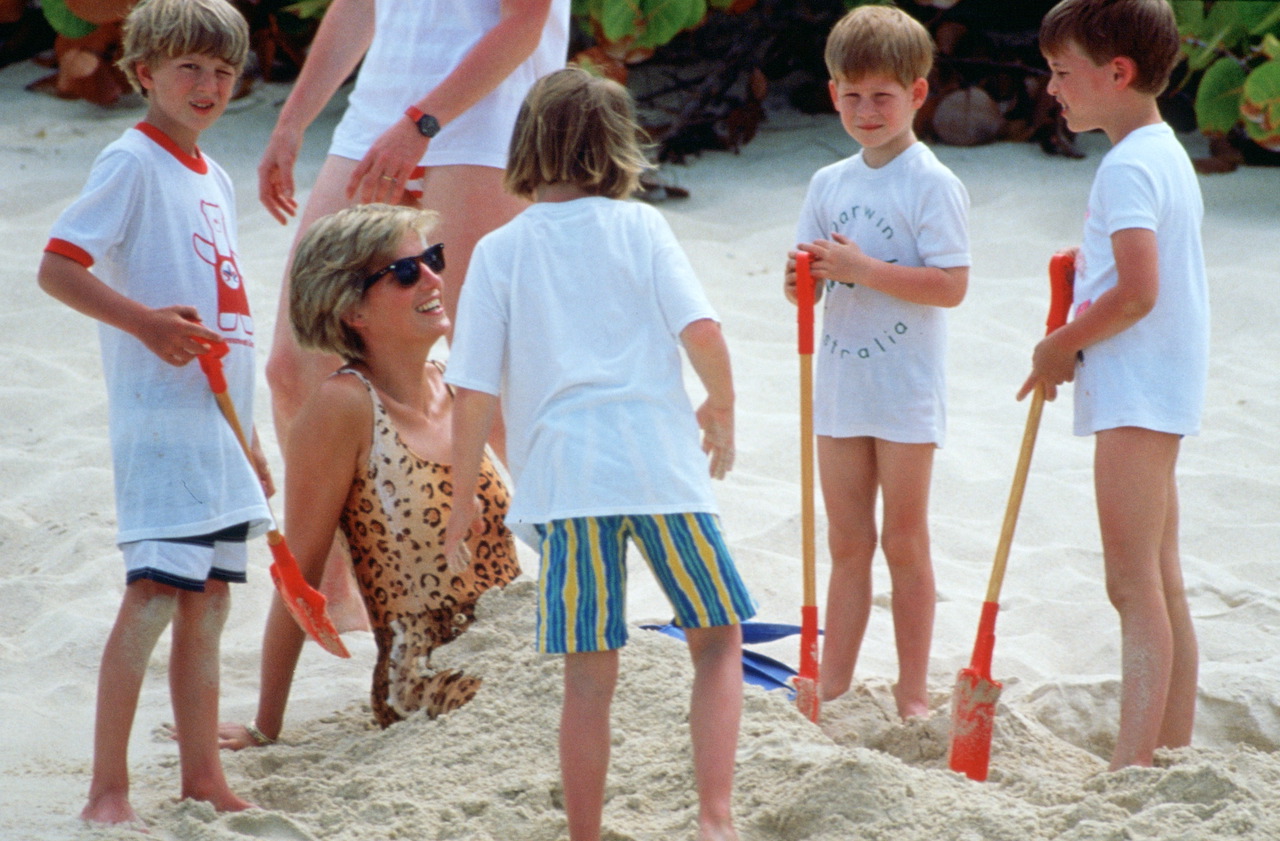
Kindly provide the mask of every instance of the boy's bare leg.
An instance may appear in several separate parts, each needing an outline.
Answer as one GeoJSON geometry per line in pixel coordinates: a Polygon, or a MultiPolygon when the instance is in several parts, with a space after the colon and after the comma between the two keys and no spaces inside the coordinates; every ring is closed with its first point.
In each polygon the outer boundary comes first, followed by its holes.
{"type": "Polygon", "coordinates": [[[1161,548],[1171,512],[1169,490],[1179,445],[1178,436],[1125,426],[1096,433],[1095,483],[1109,598],[1120,616],[1122,672],[1120,730],[1110,766],[1112,770],[1131,765],[1150,766],[1164,720],[1174,662],[1174,636],[1163,582],[1161,548]]]}
{"type": "Polygon", "coordinates": [[[1160,553],[1161,572],[1165,601],[1173,637],[1173,659],[1169,690],[1158,745],[1162,747],[1183,747],[1190,744],[1196,708],[1198,679],[1198,645],[1184,586],[1181,568],[1178,536],[1179,510],[1176,477],[1172,472],[1169,477],[1168,508],[1160,553]]]}
{"type": "Polygon", "coordinates": [[[605,786],[610,754],[610,708],[617,679],[619,658],[617,650],[566,654],[564,670],[564,698],[560,728],[559,747],[566,813],[571,841],[596,841],[600,839],[605,786]]]}
{"type": "Polygon", "coordinates": [[[228,786],[220,760],[218,738],[219,665],[220,638],[229,608],[229,587],[224,581],[209,580],[203,593],[181,592],[178,597],[178,607],[174,618],[169,672],[170,687],[179,752],[182,782],[181,797],[210,802],[219,811],[230,812],[253,808],[251,804],[235,795],[228,786]]]}
{"type": "Polygon", "coordinates": [[[898,714],[903,719],[927,716],[929,712],[928,671],[936,601],[936,590],[931,559],[928,520],[929,493],[934,452],[934,444],[901,444],[876,439],[876,464],[883,495],[883,517],[881,545],[887,561],[892,583],[892,608],[896,646],[899,663],[899,678],[894,690],[898,714]]]}
{"type": "Polygon", "coordinates": [[[733,825],[731,806],[743,689],[741,625],[702,628],[688,628],[686,634],[695,672],[692,690],[689,722],[692,741],[695,778],[699,799],[699,841],[735,841],[738,837],[733,825]]]}
{"type": "Polygon", "coordinates": [[[93,773],[88,801],[79,817],[87,821],[111,824],[141,822],[129,801],[128,744],[145,670],[158,639],[171,620],[176,604],[176,590],[148,580],[141,580],[127,586],[116,621],[104,649],[99,676],[96,708],[93,773]]]}
{"type": "Polygon", "coordinates": [[[828,586],[819,677],[820,700],[829,701],[848,692],[870,615],[873,594],[871,567],[877,543],[875,515],[877,487],[874,438],[833,438],[819,435],[817,439],[818,466],[825,509],[828,519],[828,543],[831,560],[831,572],[828,586]]]}

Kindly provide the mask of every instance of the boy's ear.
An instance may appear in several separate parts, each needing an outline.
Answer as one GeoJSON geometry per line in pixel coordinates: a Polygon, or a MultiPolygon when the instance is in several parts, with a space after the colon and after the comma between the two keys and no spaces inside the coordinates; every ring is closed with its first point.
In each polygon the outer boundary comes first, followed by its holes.
{"type": "Polygon", "coordinates": [[[154,78],[150,66],[144,61],[136,61],[134,68],[135,74],[141,87],[144,91],[148,91],[152,89],[154,85],[154,78]]]}
{"type": "Polygon", "coordinates": [[[1135,60],[1127,56],[1117,56],[1110,61],[1108,67],[1117,89],[1125,89],[1131,86],[1137,77],[1138,71],[1135,60]]]}
{"type": "Polygon", "coordinates": [[[833,80],[829,80],[828,84],[829,92],[833,107],[838,111],[839,109],[839,96],[836,82],[833,80]]]}
{"type": "Polygon", "coordinates": [[[927,98],[929,88],[927,79],[922,77],[916,79],[910,88],[912,109],[918,109],[922,107],[927,98]]]}

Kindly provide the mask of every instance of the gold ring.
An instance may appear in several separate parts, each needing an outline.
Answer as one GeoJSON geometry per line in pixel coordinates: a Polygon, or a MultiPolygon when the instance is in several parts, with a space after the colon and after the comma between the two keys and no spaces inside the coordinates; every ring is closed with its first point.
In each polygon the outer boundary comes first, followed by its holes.
{"type": "Polygon", "coordinates": [[[384,180],[395,181],[397,180],[394,176],[383,175],[379,177],[384,180]]]}

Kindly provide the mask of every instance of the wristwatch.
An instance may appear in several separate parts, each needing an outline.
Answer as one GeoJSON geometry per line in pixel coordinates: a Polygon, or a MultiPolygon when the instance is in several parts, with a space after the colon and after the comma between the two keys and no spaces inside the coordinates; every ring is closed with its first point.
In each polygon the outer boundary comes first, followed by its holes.
{"type": "Polygon", "coordinates": [[[439,133],[441,127],[436,117],[423,112],[415,106],[411,106],[405,110],[405,116],[411,120],[416,126],[418,130],[424,137],[431,138],[435,136],[439,133]]]}

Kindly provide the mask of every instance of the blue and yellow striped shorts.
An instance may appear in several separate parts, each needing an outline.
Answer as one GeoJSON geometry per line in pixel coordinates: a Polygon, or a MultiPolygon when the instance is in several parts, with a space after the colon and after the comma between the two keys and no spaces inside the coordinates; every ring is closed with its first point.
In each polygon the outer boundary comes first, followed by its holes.
{"type": "Polygon", "coordinates": [[[716,515],[704,513],[656,515],[616,515],[556,520],[537,526],[541,549],[537,630],[537,649],[548,653],[573,653],[620,649],[627,641],[625,614],[626,573],[625,554],[628,539],[634,541],[672,605],[677,624],[688,629],[737,624],[753,616],[756,608],[727,550],[716,515]]]}

